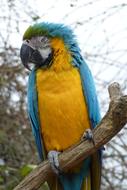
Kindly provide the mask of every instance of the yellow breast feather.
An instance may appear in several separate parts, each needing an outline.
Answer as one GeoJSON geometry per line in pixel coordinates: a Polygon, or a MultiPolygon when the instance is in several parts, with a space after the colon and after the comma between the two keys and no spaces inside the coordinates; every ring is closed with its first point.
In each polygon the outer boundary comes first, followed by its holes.
{"type": "Polygon", "coordinates": [[[38,69],[36,74],[36,78],[38,97],[39,116],[40,120],[41,130],[43,138],[44,143],[47,151],[54,150],[61,151],[76,143],[81,137],[83,133],[86,129],[90,127],[88,115],[87,108],[82,89],[81,81],[79,72],[77,68],[75,68],[70,64],[71,60],[71,56],[63,45],[62,41],[56,39],[51,43],[56,47],[55,51],[57,52],[59,47],[61,47],[62,47],[54,60],[51,67],[47,69],[38,69]],[[57,42],[60,45],[56,46],[57,42]]]}

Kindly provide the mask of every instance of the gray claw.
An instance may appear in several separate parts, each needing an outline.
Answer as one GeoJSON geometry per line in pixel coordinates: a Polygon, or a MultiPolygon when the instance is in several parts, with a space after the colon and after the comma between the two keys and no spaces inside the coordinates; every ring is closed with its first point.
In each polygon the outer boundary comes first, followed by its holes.
{"type": "Polygon", "coordinates": [[[86,139],[92,141],[95,146],[95,144],[93,134],[91,129],[87,129],[84,133],[81,139],[82,140],[86,139]]]}
{"type": "Polygon", "coordinates": [[[49,151],[48,156],[47,156],[50,163],[52,170],[53,168],[54,174],[55,172],[58,176],[59,173],[61,173],[61,171],[59,167],[58,154],[59,156],[60,152],[53,150],[51,151],[49,151]]]}

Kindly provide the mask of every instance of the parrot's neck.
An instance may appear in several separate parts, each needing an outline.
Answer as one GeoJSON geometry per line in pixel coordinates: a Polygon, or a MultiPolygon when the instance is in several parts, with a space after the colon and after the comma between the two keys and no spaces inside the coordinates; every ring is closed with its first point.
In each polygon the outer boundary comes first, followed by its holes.
{"type": "Polygon", "coordinates": [[[71,65],[72,59],[71,54],[67,47],[65,45],[63,41],[64,40],[62,40],[58,38],[53,38],[55,39],[51,40],[51,45],[53,49],[53,61],[52,65],[50,69],[53,70],[55,70],[57,72],[64,70],[70,70],[72,67],[72,63],[71,65]]]}

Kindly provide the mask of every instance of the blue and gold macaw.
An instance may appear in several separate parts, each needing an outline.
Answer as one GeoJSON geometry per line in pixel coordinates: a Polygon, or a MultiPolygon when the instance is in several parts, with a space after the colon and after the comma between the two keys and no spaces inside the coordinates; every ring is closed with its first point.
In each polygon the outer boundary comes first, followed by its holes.
{"type": "MultiPolygon", "coordinates": [[[[80,140],[85,130],[92,129],[97,125],[100,120],[100,115],[97,97],[93,79],[90,70],[80,54],[80,50],[76,41],[75,36],[70,28],[61,24],[46,23],[42,22],[29,27],[25,32],[21,49],[20,54],[22,62],[26,68],[30,69],[30,63],[34,63],[34,67],[30,73],[28,85],[28,111],[33,133],[34,135],[39,154],[41,160],[45,159],[49,155],[49,159],[55,160],[54,168],[58,169],[58,161],[56,157],[58,153],[63,151],[80,140]]],[[[53,176],[48,182],[49,186],[51,190],[58,190],[62,189],[67,190],[100,190],[101,168],[101,152],[100,150],[82,162],[82,163],[68,171],[53,176]]]]}

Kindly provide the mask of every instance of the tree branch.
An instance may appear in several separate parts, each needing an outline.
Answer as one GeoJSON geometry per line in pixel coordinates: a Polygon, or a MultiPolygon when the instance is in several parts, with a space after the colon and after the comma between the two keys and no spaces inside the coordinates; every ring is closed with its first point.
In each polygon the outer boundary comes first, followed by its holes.
{"type": "MultiPolygon", "coordinates": [[[[103,118],[100,123],[93,131],[95,145],[94,147],[93,143],[87,140],[81,141],[77,144],[71,147],[59,155],[59,160],[61,169],[63,170],[68,169],[72,167],[76,164],[80,162],[96,151],[105,144],[121,130],[127,122],[127,94],[125,97],[122,93],[120,87],[118,83],[114,83],[109,86],[109,93],[111,101],[110,100],[109,108],[106,114],[103,118]]],[[[35,190],[39,188],[41,184],[43,184],[53,173],[50,166],[48,161],[47,160],[43,162],[36,168],[27,176],[25,178],[18,186],[13,189],[15,190],[35,190]]]]}

